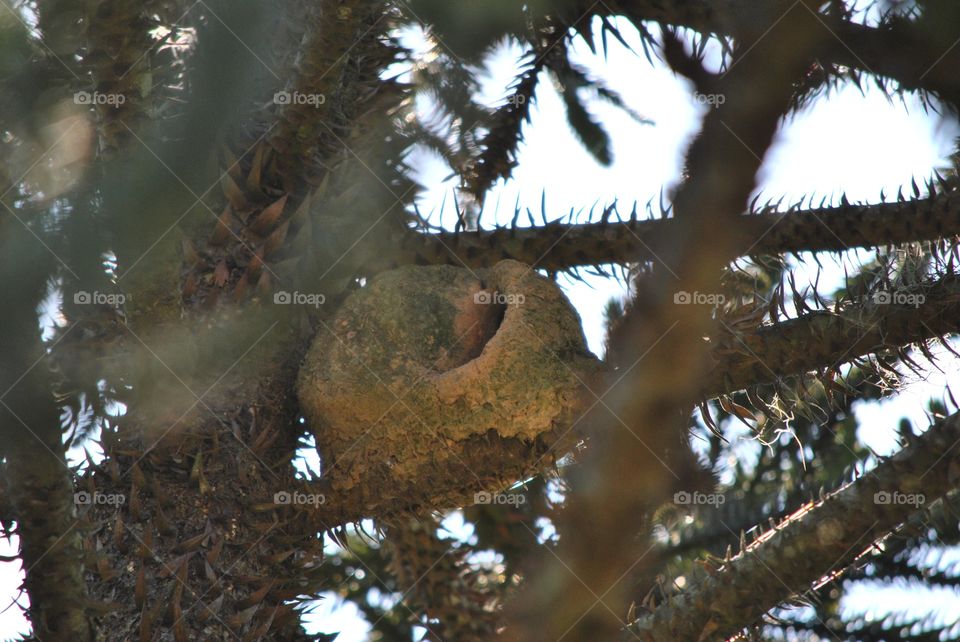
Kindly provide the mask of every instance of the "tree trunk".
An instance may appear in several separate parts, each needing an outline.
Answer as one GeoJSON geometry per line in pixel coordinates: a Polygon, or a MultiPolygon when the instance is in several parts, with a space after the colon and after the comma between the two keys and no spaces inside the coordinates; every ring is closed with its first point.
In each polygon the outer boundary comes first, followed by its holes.
{"type": "Polygon", "coordinates": [[[100,501],[91,501],[85,516],[93,527],[86,532],[85,543],[90,559],[90,593],[116,607],[100,621],[103,639],[225,640],[230,639],[304,639],[292,599],[319,591],[310,584],[310,567],[321,553],[316,524],[303,529],[298,515],[273,502],[275,493],[292,491],[294,472],[291,459],[298,442],[293,398],[297,335],[284,323],[262,321],[253,328],[262,331],[258,340],[230,352],[229,360],[211,359],[223,371],[185,378],[173,377],[151,390],[160,392],[167,405],[150,400],[134,405],[117,430],[103,434],[106,459],[80,479],[81,488],[100,501]],[[173,378],[197,394],[163,395],[173,383],[173,378]]]}

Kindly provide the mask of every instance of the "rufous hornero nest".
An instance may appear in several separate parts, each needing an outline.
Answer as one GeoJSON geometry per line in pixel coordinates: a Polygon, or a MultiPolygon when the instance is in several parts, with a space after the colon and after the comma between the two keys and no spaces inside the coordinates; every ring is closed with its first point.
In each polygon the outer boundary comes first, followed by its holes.
{"type": "Polygon", "coordinates": [[[323,461],[323,475],[332,490],[359,497],[364,510],[377,512],[472,505],[478,493],[495,493],[540,470],[548,469],[576,443],[575,425],[594,397],[587,388],[596,384],[601,364],[587,349],[579,317],[558,286],[523,263],[506,260],[489,269],[473,270],[449,266],[410,266],[382,273],[347,298],[332,320],[319,330],[299,372],[298,396],[323,461]]]}

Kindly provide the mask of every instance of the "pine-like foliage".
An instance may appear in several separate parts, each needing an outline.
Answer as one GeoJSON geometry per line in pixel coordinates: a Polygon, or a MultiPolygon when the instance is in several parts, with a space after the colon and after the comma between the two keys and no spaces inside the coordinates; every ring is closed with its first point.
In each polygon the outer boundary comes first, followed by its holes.
{"type": "Polygon", "coordinates": [[[956,371],[960,324],[960,180],[954,164],[865,203],[810,195],[793,202],[754,196],[765,154],[783,122],[850,85],[920,102],[929,116],[955,122],[960,111],[960,6],[955,1],[615,0],[369,1],[4,0],[0,20],[0,284],[0,526],[20,550],[32,640],[332,640],[338,634],[313,615],[332,602],[354,606],[375,640],[960,640],[960,628],[950,616],[889,603],[857,611],[851,597],[898,588],[958,597],[960,418],[950,390],[927,404],[928,427],[902,421],[891,455],[877,456],[858,409],[897,398],[904,385],[938,367],[956,371]],[[709,108],[688,148],[680,183],[663,187],[659,203],[629,208],[584,185],[589,211],[515,208],[507,225],[493,198],[511,184],[547,97],[557,98],[569,129],[595,163],[610,166],[623,139],[601,116],[609,109],[652,127],[598,72],[607,56],[628,49],[637,65],[665,65],[709,108]],[[552,296],[556,332],[529,332],[530,346],[561,345],[536,373],[502,357],[496,384],[454,389],[451,373],[478,373],[523,318],[512,302],[484,307],[495,265],[506,260],[529,266],[531,310],[552,296]],[[356,373],[325,386],[343,409],[358,384],[371,387],[358,432],[392,442],[356,452],[395,453],[369,463],[324,437],[335,423],[301,409],[297,375],[317,337],[341,343],[324,372],[356,373]],[[604,358],[588,356],[568,305],[548,278],[566,282],[619,277],[630,294],[609,304],[604,358]],[[413,266],[437,266],[436,291],[405,281],[392,314],[337,315],[380,275],[418,275],[413,266]],[[398,437],[384,417],[453,416],[417,412],[413,399],[442,399],[478,428],[456,436],[443,424],[398,437]],[[416,158],[442,161],[456,190],[445,211],[424,217],[416,158]],[[424,483],[371,497],[371,474],[387,485],[414,443],[433,446],[417,456],[424,483]],[[539,433],[483,423],[509,399],[546,399],[556,404],[509,409],[523,426],[547,423],[539,433]],[[349,343],[377,324],[386,346],[399,336],[415,348],[370,356],[349,343]],[[801,285],[821,261],[843,267],[839,286],[801,285]],[[508,81],[492,101],[487,80],[505,52],[515,57],[508,81]],[[425,381],[443,394],[419,395],[425,381]]]}

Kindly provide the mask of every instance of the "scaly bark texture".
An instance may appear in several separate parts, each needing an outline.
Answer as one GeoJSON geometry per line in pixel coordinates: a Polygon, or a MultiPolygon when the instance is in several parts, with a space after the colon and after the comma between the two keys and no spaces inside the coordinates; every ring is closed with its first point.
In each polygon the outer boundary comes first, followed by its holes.
{"type": "Polygon", "coordinates": [[[838,310],[821,310],[759,328],[752,333],[742,334],[735,332],[720,334],[720,343],[713,350],[715,361],[704,385],[703,396],[733,391],[764,382],[771,382],[783,377],[837,366],[862,356],[886,350],[897,350],[909,345],[960,331],[960,283],[955,277],[947,277],[907,291],[876,292],[870,300],[851,303],[838,310]]]}
{"type": "MultiPolygon", "coordinates": [[[[298,491],[291,460],[296,445],[295,406],[288,395],[296,375],[287,358],[297,336],[283,324],[264,323],[254,339],[220,329],[223,341],[237,343],[232,350],[222,343],[196,355],[204,365],[183,376],[184,395],[169,398],[169,412],[158,414],[159,404],[135,404],[116,430],[106,431],[102,437],[106,458],[78,481],[79,490],[106,499],[84,507],[86,562],[93,578],[89,589],[98,598],[116,602],[116,608],[100,618],[101,639],[223,640],[240,638],[305,640],[292,600],[319,589],[311,584],[311,567],[320,550],[313,550],[299,528],[286,525],[302,519],[280,496],[298,491]],[[181,405],[181,399],[192,397],[194,403],[181,405]]],[[[313,533],[325,527],[312,522],[313,533]]]]}
{"type": "Polygon", "coordinates": [[[78,522],[74,509],[72,474],[66,464],[59,409],[55,401],[48,357],[41,342],[38,307],[52,267],[52,256],[31,254],[34,239],[18,221],[6,216],[0,222],[0,271],[8,280],[4,295],[21,304],[9,306],[0,322],[0,354],[4,362],[0,370],[0,458],[4,459],[2,488],[6,496],[5,503],[15,521],[30,602],[28,613],[35,636],[43,640],[74,640],[85,642],[93,638],[92,613],[85,589],[78,522]]]}
{"type": "MultiPolygon", "coordinates": [[[[166,221],[159,231],[149,230],[120,256],[123,284],[129,300],[123,366],[134,375],[134,398],[119,425],[102,436],[106,458],[80,479],[81,488],[96,496],[124,498],[121,504],[94,504],[84,509],[84,518],[97,527],[84,530],[93,596],[120,604],[99,622],[103,639],[305,640],[295,608],[301,596],[313,596],[323,589],[318,571],[322,542],[316,534],[364,515],[356,493],[337,493],[296,480],[292,461],[301,434],[294,391],[297,367],[306,345],[301,338],[310,325],[300,305],[275,305],[273,289],[297,290],[299,285],[276,282],[280,269],[264,265],[280,247],[298,237],[287,238],[283,188],[302,193],[299,159],[326,151],[333,171],[346,167],[354,157],[329,139],[322,150],[312,150],[312,129],[297,137],[296,109],[281,117],[292,148],[275,149],[265,142],[251,146],[249,157],[231,160],[220,178],[228,207],[216,202],[219,221],[206,210],[209,185],[201,185],[183,198],[164,198],[166,221]],[[189,243],[173,227],[177,223],[188,231],[189,243]],[[309,494],[312,504],[298,501],[309,494]]],[[[373,98],[365,92],[378,87],[385,56],[370,53],[390,51],[380,40],[389,22],[368,21],[373,2],[324,3],[327,12],[305,26],[306,40],[321,51],[305,50],[304,55],[339,61],[329,75],[332,91],[325,102],[336,109],[326,120],[363,156],[389,155],[375,145],[391,123],[383,102],[397,99],[388,88],[373,98]]],[[[205,23],[196,58],[195,96],[243,105],[236,95],[250,80],[216,76],[244,68],[224,60],[238,40],[250,44],[255,3],[230,4],[230,10],[217,6],[217,18],[205,23]]],[[[300,229],[321,229],[333,261],[342,258],[353,239],[332,238],[307,206],[301,210],[300,229]]],[[[200,109],[189,123],[195,136],[209,134],[213,123],[202,126],[209,114],[200,109]]],[[[322,291],[332,309],[340,302],[334,284],[322,291]]],[[[384,209],[350,222],[365,229],[384,209]]],[[[309,244],[295,248],[297,258],[312,254],[309,244]]],[[[176,178],[196,181],[196,173],[182,172],[176,178]]],[[[293,86],[306,91],[305,79],[296,79],[293,86]]],[[[322,76],[326,71],[313,66],[306,71],[322,76]]],[[[344,260],[346,270],[355,270],[355,262],[344,260]]],[[[347,220],[357,213],[336,212],[347,220]]],[[[301,16],[302,4],[290,10],[301,16]]]]}
{"type": "Polygon", "coordinates": [[[390,24],[389,11],[382,2],[367,0],[321,0],[309,9],[306,19],[310,25],[292,63],[294,74],[276,96],[274,121],[277,125],[269,131],[267,139],[277,158],[276,173],[283,178],[286,191],[294,191],[302,179],[317,184],[327,169],[320,160],[328,159],[343,147],[344,142],[352,138],[350,128],[357,113],[370,107],[372,98],[395,91],[396,83],[391,81],[377,81],[378,75],[394,61],[397,50],[386,41],[385,33],[390,24]]]}
{"type": "Polygon", "coordinates": [[[780,603],[807,590],[821,580],[834,579],[834,569],[842,569],[870,551],[876,540],[893,530],[918,510],[921,503],[930,504],[956,487],[960,465],[960,452],[955,447],[960,435],[960,415],[954,415],[936,424],[914,442],[857,480],[802,508],[772,530],[765,533],[744,550],[703,576],[700,581],[630,626],[630,631],[646,642],[671,642],[675,640],[716,640],[727,639],[780,603]]]}
{"type": "MultiPolygon", "coordinates": [[[[404,234],[397,246],[396,257],[387,257],[400,263],[431,264],[445,263],[475,267],[488,267],[501,260],[514,259],[553,272],[578,266],[641,261],[656,261],[683,222],[672,218],[579,224],[551,223],[535,227],[507,228],[486,231],[427,234],[404,234]]],[[[733,233],[736,252],[741,255],[772,255],[789,252],[839,251],[861,247],[874,247],[916,241],[931,240],[960,234],[960,197],[951,184],[948,190],[928,198],[870,205],[845,205],[801,210],[784,214],[760,213],[741,216],[733,233]]]]}
{"type": "Polygon", "coordinates": [[[487,574],[481,569],[472,568],[465,551],[452,546],[451,540],[441,540],[437,535],[438,524],[432,519],[409,519],[387,529],[384,546],[389,558],[388,568],[396,580],[406,608],[421,610],[432,621],[423,624],[427,629],[427,641],[488,642],[496,638],[500,589],[493,573],[487,574]]]}
{"type": "MultiPolygon", "coordinates": [[[[11,395],[0,407],[0,418],[7,441],[3,452],[9,460],[4,468],[6,493],[17,523],[16,532],[20,540],[20,554],[26,574],[25,587],[30,597],[29,615],[34,634],[41,640],[93,640],[93,610],[87,597],[83,573],[80,531],[75,509],[72,476],[66,462],[60,427],[60,416],[47,387],[37,386],[46,378],[33,372],[16,384],[11,395]]],[[[15,365],[24,370],[31,365],[19,360],[15,365]]],[[[13,367],[15,362],[7,362],[5,367],[13,367]]]]}
{"type": "Polygon", "coordinates": [[[107,157],[114,155],[134,139],[134,133],[142,135],[140,131],[147,118],[147,104],[154,80],[150,74],[150,49],[154,43],[148,31],[152,26],[140,0],[101,0],[89,3],[85,17],[87,49],[83,59],[84,66],[90,70],[93,82],[88,94],[97,113],[101,152],[107,157]]]}

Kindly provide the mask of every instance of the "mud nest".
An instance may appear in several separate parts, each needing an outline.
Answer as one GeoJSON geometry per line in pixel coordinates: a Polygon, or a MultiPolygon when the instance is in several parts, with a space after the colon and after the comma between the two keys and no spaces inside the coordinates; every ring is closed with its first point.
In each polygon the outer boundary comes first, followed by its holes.
{"type": "Polygon", "coordinates": [[[578,316],[555,283],[516,261],[504,261],[489,269],[475,271],[449,266],[407,267],[380,274],[346,300],[331,322],[319,330],[299,373],[298,396],[323,461],[323,475],[334,491],[354,495],[368,508],[470,505],[476,492],[495,492],[537,470],[552,466],[572,443],[574,425],[592,397],[587,388],[596,382],[600,364],[587,349],[578,316]]]}

